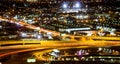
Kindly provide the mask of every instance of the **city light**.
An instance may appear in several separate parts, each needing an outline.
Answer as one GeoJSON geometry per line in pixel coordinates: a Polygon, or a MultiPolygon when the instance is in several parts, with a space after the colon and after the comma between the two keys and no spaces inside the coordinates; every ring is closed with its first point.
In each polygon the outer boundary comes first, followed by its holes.
{"type": "Polygon", "coordinates": [[[40,27],[37,27],[34,29],[39,30],[40,30],[40,27]]]}
{"type": "Polygon", "coordinates": [[[38,34],[37,39],[41,39],[42,37],[43,36],[39,35],[38,34]]]}
{"type": "Polygon", "coordinates": [[[68,6],[68,4],[67,3],[63,3],[63,7],[65,10],[68,6]]]}
{"type": "Polygon", "coordinates": [[[2,26],[0,26],[0,29],[2,29],[2,26]]]}
{"type": "Polygon", "coordinates": [[[98,48],[99,51],[102,51],[102,48],[98,48]]]}
{"type": "Polygon", "coordinates": [[[25,33],[21,33],[22,38],[23,37],[26,37],[28,35],[25,33]]]}
{"type": "Polygon", "coordinates": [[[32,63],[36,62],[36,59],[34,58],[28,58],[27,61],[28,63],[32,63]]]}
{"type": "Polygon", "coordinates": [[[39,0],[26,0],[29,2],[37,2],[39,0]]]}
{"type": "Polygon", "coordinates": [[[53,49],[53,51],[57,53],[60,52],[58,49],[53,49]]]}
{"type": "Polygon", "coordinates": [[[80,2],[76,2],[74,6],[72,7],[76,8],[80,8],[81,7],[80,2]]]}

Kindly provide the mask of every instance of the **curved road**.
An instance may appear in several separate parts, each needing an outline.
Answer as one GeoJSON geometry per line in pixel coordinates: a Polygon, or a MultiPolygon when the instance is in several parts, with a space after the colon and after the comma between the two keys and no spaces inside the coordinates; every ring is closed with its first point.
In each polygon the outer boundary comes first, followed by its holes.
{"type": "MultiPolygon", "coordinates": [[[[120,46],[120,42],[118,41],[119,42],[114,41],[116,42],[112,41],[76,41],[73,43],[74,42],[68,43],[64,42],[66,43],[56,42],[55,43],[53,42],[49,43],[51,42],[48,43],[48,42],[38,45],[22,45],[10,46],[0,47],[0,50],[5,50],[6,48],[6,50],[11,49],[15,49],[19,48],[17,49],[23,48],[27,48],[25,50],[21,50],[10,52],[5,53],[1,54],[0,53],[0,57],[2,57],[10,55],[24,52],[37,50],[44,49],[56,49],[54,48],[61,49],[69,48],[78,47],[78,48],[85,47],[93,47],[94,45],[94,47],[109,46],[120,46]]],[[[40,55],[44,54],[44,53],[50,51],[48,50],[44,50],[43,52],[39,53],[40,55]]],[[[38,58],[41,60],[47,60],[45,59],[41,56],[38,58]]],[[[37,54],[36,54],[37,58],[39,55],[37,54]]]]}

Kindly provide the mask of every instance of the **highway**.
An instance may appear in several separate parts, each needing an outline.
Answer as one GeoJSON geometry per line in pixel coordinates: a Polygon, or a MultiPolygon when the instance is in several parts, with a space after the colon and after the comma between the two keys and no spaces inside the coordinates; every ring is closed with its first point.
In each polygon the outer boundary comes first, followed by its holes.
{"type": "Polygon", "coordinates": [[[60,35],[60,33],[58,32],[49,30],[39,27],[26,23],[23,21],[18,21],[17,19],[13,19],[13,17],[11,20],[0,18],[0,20],[12,23],[15,23],[25,27],[29,29],[38,30],[39,32],[43,31],[41,32],[50,32],[54,34],[56,37],[56,35],[60,35]]]}
{"type": "Polygon", "coordinates": [[[112,45],[113,46],[120,45],[120,41],[41,41],[37,40],[39,41],[35,40],[37,41],[3,41],[1,42],[0,40],[0,45],[1,45],[0,49],[4,49],[17,48],[24,48],[37,47],[42,47],[40,48],[45,47],[50,47],[48,48],[55,47],[64,47],[77,46],[111,46],[112,45]],[[18,44],[18,45],[7,45],[8,44],[18,44]],[[20,45],[17,43],[23,43],[21,44],[20,45]],[[37,43],[39,44],[36,44],[37,43]]]}
{"type": "MultiPolygon", "coordinates": [[[[106,47],[111,46],[120,46],[120,41],[44,41],[42,42],[38,45],[34,44],[30,45],[32,44],[28,45],[15,45],[11,46],[13,45],[9,46],[1,46],[0,49],[1,50],[18,49],[23,49],[25,50],[21,50],[9,52],[1,54],[0,53],[0,57],[2,57],[10,55],[24,52],[29,51],[37,50],[42,49],[48,49],[46,50],[45,50],[39,53],[41,55],[42,55],[47,52],[52,50],[53,49],[57,49],[55,48],[59,49],[74,48],[80,48],[84,47],[82,48],[87,47],[104,47],[108,46],[106,47]]],[[[43,57],[39,57],[39,60],[43,60],[43,57]]],[[[36,55],[36,57],[38,57],[38,53],[34,55],[36,55]]],[[[5,41],[8,42],[10,41],[5,41]]],[[[29,42],[31,41],[26,41],[29,42]]],[[[18,42],[17,40],[16,42],[18,42]]],[[[44,60],[46,60],[45,58],[44,60]]]]}

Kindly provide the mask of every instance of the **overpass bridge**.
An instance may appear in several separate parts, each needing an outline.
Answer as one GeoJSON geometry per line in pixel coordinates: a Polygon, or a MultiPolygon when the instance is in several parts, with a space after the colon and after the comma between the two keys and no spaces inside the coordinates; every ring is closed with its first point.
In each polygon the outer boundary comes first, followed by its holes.
{"type": "Polygon", "coordinates": [[[65,36],[67,37],[62,37],[64,38],[60,41],[50,40],[23,40],[9,41],[0,41],[0,46],[2,47],[6,46],[19,45],[49,45],[54,44],[52,45],[57,44],[70,44],[68,43],[72,44],[76,44],[75,43],[77,44],[78,43],[84,44],[85,43],[89,43],[93,44],[95,42],[101,42],[101,43],[98,44],[102,44],[102,42],[112,42],[116,43],[114,42],[120,42],[120,37],[99,37],[95,36],[91,37],[81,36],[65,36]]]}
{"type": "Polygon", "coordinates": [[[86,41],[91,40],[98,41],[102,40],[103,41],[120,41],[120,37],[115,37],[103,36],[71,36],[67,35],[62,37],[63,40],[68,39],[72,41],[77,41],[75,40],[80,41],[86,41]]]}
{"type": "Polygon", "coordinates": [[[54,47],[65,47],[78,46],[96,46],[94,47],[99,46],[104,46],[108,45],[106,46],[116,45],[120,45],[120,41],[95,41],[91,40],[81,41],[41,41],[37,40],[39,41],[35,40],[37,41],[0,41],[0,49],[3,49],[5,46],[8,50],[9,47],[12,48],[10,47],[15,48],[13,47],[18,48],[25,48],[29,47],[27,48],[36,47],[42,47],[40,48],[45,47],[51,47],[49,48],[54,47]]]}

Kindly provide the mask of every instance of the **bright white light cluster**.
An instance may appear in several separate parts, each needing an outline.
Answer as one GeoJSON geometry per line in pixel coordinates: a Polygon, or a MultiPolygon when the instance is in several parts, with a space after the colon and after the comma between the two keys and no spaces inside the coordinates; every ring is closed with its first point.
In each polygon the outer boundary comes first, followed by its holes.
{"type": "Polygon", "coordinates": [[[68,5],[65,1],[65,4],[64,2],[62,7],[65,9],[69,6],[68,5]]]}
{"type": "Polygon", "coordinates": [[[76,8],[80,8],[81,7],[80,2],[76,2],[73,7],[76,8]]]}
{"type": "MultiPolygon", "coordinates": [[[[72,8],[74,8],[79,9],[81,6],[80,2],[76,2],[72,4],[72,8]]],[[[65,9],[69,8],[70,3],[64,2],[62,6],[63,9],[65,9]]],[[[70,8],[71,8],[71,7],[70,6],[70,8]]]]}

